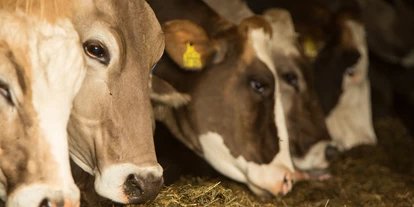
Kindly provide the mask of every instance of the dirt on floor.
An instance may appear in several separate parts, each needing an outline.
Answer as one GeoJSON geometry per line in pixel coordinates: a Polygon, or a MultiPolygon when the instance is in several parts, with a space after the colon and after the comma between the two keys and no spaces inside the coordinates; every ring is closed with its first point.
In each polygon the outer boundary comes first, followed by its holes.
{"type": "MultiPolygon", "coordinates": [[[[305,207],[328,206],[401,206],[407,206],[414,207],[414,140],[398,119],[386,118],[374,122],[379,142],[377,146],[361,146],[343,154],[331,164],[332,179],[325,181],[309,181],[296,183],[292,191],[286,197],[262,200],[253,195],[244,185],[236,183],[224,177],[208,178],[203,178],[188,176],[184,176],[178,181],[172,185],[165,187],[154,201],[139,206],[301,206],[305,207]]],[[[137,207],[132,204],[128,207],[137,207]]]]}

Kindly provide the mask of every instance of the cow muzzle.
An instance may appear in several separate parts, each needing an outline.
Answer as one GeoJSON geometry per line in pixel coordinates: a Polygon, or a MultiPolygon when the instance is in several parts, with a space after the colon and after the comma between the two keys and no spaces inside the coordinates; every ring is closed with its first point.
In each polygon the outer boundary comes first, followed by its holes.
{"type": "Polygon", "coordinates": [[[56,188],[43,185],[30,185],[19,189],[15,192],[11,193],[9,197],[6,202],[6,207],[80,207],[80,193],[77,188],[73,188],[70,193],[65,193],[61,190],[56,188]]]}
{"type": "Polygon", "coordinates": [[[163,171],[162,167],[158,165],[146,167],[141,167],[131,164],[117,164],[119,165],[110,166],[103,170],[101,174],[95,173],[96,177],[95,182],[95,188],[98,194],[115,202],[123,204],[134,204],[146,202],[155,198],[162,187],[163,183],[163,176],[162,178],[163,171]]]}

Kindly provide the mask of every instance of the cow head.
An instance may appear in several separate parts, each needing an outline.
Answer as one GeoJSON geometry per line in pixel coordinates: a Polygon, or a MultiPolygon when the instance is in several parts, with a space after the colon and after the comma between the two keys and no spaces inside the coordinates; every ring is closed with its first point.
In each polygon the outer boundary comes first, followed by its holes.
{"type": "Polygon", "coordinates": [[[310,63],[307,61],[300,48],[292,19],[289,12],[283,9],[270,9],[264,12],[264,17],[272,24],[273,35],[271,43],[272,47],[272,58],[279,75],[282,98],[282,102],[286,118],[290,142],[290,149],[293,162],[296,168],[314,175],[319,176],[326,171],[330,160],[337,154],[337,150],[331,143],[332,141],[325,124],[324,115],[314,89],[314,85],[310,63]]]}
{"type": "Polygon", "coordinates": [[[31,2],[1,1],[0,6],[0,140],[0,197],[9,207],[79,206],[79,191],[72,178],[70,169],[66,129],[73,100],[81,85],[86,71],[82,50],[79,44],[79,38],[70,20],[71,7],[69,1],[31,2]]]}
{"type": "Polygon", "coordinates": [[[344,9],[335,16],[329,29],[330,35],[324,46],[319,52],[314,63],[316,88],[326,116],[326,121],[328,129],[333,139],[342,150],[347,149],[360,144],[376,144],[376,136],[373,127],[371,114],[370,91],[370,86],[368,76],[368,58],[364,27],[357,16],[358,12],[344,9]]]}
{"type": "Polygon", "coordinates": [[[75,100],[68,127],[70,150],[70,155],[74,162],[84,170],[95,177],[95,189],[99,195],[120,203],[135,203],[144,202],[155,197],[162,186],[162,169],[157,161],[154,148],[151,116],[152,114],[149,95],[150,71],[163,53],[164,45],[162,30],[153,12],[144,0],[111,1],[91,0],[79,0],[74,17],[74,23],[81,39],[87,64],[87,74],[83,85],[75,100]]]}
{"type": "Polygon", "coordinates": [[[289,141],[287,133],[279,89],[279,79],[271,58],[269,44],[272,34],[270,25],[261,17],[256,16],[246,19],[237,26],[226,27],[213,34],[208,32],[204,27],[187,20],[174,20],[166,22],[163,27],[166,38],[166,55],[158,64],[155,74],[180,92],[168,94],[154,87],[155,93],[159,94],[158,99],[153,101],[155,117],[166,124],[173,134],[189,148],[202,157],[221,173],[237,181],[247,184],[254,193],[261,196],[284,195],[291,190],[293,167],[289,152],[289,141]],[[185,56],[189,50],[193,51],[194,56],[201,64],[189,71],[185,64],[185,56]],[[179,100],[176,104],[162,104],[162,100],[170,100],[166,97],[179,100]],[[191,96],[191,101],[185,106],[179,106],[185,103],[186,95],[191,96]]]}
{"type": "MultiPolygon", "coordinates": [[[[337,154],[336,148],[330,144],[331,140],[326,127],[323,112],[315,92],[311,68],[307,57],[303,53],[307,55],[312,52],[308,45],[302,53],[302,47],[299,46],[298,40],[302,40],[295,31],[292,19],[288,11],[276,8],[265,11],[263,15],[272,26],[273,34],[272,41],[268,44],[272,44],[272,58],[279,75],[282,98],[282,102],[285,114],[290,140],[290,149],[294,165],[302,171],[306,171],[312,174],[317,175],[326,171],[330,160],[337,154]]],[[[237,23],[241,17],[253,16],[253,12],[249,8],[246,3],[254,7],[267,8],[284,4],[280,2],[266,2],[234,0],[228,0],[224,2],[217,0],[205,0],[212,8],[233,23],[237,23]]],[[[311,7],[314,13],[315,19],[323,19],[330,14],[316,7],[311,7]]],[[[297,13],[309,12],[310,8],[303,9],[293,2],[290,2],[295,5],[294,11],[298,10],[297,13]]],[[[304,179],[310,174],[301,173],[298,175],[305,175],[304,179]]],[[[309,46],[316,48],[317,44],[309,46]]],[[[310,32],[314,33],[316,31],[312,30],[310,32]]],[[[315,35],[320,35],[317,31],[315,35]]]]}

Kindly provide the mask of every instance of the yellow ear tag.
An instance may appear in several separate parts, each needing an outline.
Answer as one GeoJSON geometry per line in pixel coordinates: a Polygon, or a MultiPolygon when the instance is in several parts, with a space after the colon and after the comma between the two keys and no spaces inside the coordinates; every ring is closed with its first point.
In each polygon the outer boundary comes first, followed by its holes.
{"type": "Polygon", "coordinates": [[[314,58],[317,54],[317,48],[315,43],[312,39],[312,38],[307,37],[304,42],[303,45],[305,55],[309,57],[314,58]]]}
{"type": "Polygon", "coordinates": [[[184,54],[183,55],[183,61],[184,67],[189,68],[202,68],[201,55],[195,50],[194,46],[187,42],[186,45],[186,50],[184,54]]]}

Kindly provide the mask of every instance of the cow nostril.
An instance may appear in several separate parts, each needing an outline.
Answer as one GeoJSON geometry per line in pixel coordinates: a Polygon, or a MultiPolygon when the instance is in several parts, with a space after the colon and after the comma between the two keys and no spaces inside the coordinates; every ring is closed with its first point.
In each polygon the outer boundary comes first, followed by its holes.
{"type": "Polygon", "coordinates": [[[44,199],[43,199],[39,206],[40,207],[53,207],[53,206],[50,200],[46,198],[44,199]]]}
{"type": "Polygon", "coordinates": [[[63,199],[62,199],[58,201],[52,201],[47,198],[43,199],[39,206],[40,207],[64,207],[65,202],[64,201],[63,199]]]}
{"type": "Polygon", "coordinates": [[[128,197],[129,198],[133,198],[140,197],[143,192],[143,189],[142,191],[143,186],[140,182],[140,181],[137,175],[133,174],[130,174],[127,178],[126,183],[125,181],[124,186],[125,192],[128,197]]]}
{"type": "Polygon", "coordinates": [[[332,161],[337,155],[338,157],[339,151],[336,147],[329,145],[325,150],[325,156],[327,161],[332,161]]]}
{"type": "Polygon", "coordinates": [[[162,177],[158,178],[157,178],[153,175],[149,173],[147,176],[143,177],[136,175],[137,174],[132,174],[128,176],[123,186],[125,195],[128,199],[128,203],[141,203],[155,198],[162,186],[163,181],[162,177]]]}

